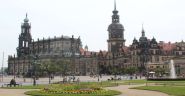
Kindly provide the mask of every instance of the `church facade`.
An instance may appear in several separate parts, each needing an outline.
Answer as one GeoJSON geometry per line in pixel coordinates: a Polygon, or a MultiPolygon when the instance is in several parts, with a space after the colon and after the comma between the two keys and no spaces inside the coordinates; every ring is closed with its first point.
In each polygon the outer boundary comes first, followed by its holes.
{"type": "MultiPolygon", "coordinates": [[[[73,37],[75,36],[68,37],[70,36],[65,36],[50,38],[50,37],[46,39],[44,38],[40,40],[41,39],[37,39],[37,41],[34,41],[34,39],[32,39],[31,32],[30,33],[31,26],[27,17],[27,14],[25,20],[24,18],[24,22],[21,26],[21,33],[19,36],[19,43],[17,48],[17,55],[15,56],[16,55],[11,56],[11,54],[8,58],[8,64],[9,74],[25,74],[30,72],[33,68],[33,62],[34,58],[38,57],[40,62],[46,61],[51,58],[57,58],[55,59],[62,57],[72,61],[71,59],[74,55],[79,56],[80,54],[80,49],[82,46],[80,37],[76,38],[73,37]]],[[[69,69],[75,70],[75,69],[74,65],[69,65],[72,67],[69,69]]],[[[74,63],[74,60],[73,61],[74,63]]]]}
{"type": "Polygon", "coordinates": [[[68,66],[68,73],[71,74],[81,75],[100,74],[112,74],[112,71],[121,68],[135,67],[139,69],[140,74],[144,74],[148,71],[152,71],[156,68],[162,68],[169,69],[169,66],[165,65],[173,58],[176,64],[175,66],[178,70],[178,74],[185,74],[185,43],[184,41],[173,43],[165,43],[161,41],[159,42],[153,37],[152,39],[148,39],[145,35],[145,31],[143,27],[141,31],[141,36],[138,41],[135,37],[130,46],[125,46],[124,30],[124,26],[120,22],[120,18],[118,14],[118,10],[116,9],[116,5],[115,3],[112,17],[112,23],[108,27],[107,32],[108,30],[108,41],[107,39],[108,47],[108,51],[104,51],[94,52],[88,50],[88,46],[82,47],[82,43],[80,37],[76,38],[74,36],[68,37],[70,36],[60,36],[60,37],[37,39],[35,42],[32,38],[30,30],[31,26],[27,17],[24,19],[24,23],[21,26],[21,33],[19,36],[19,43],[17,49],[17,55],[10,55],[8,58],[8,66],[9,74],[14,75],[27,74],[33,71],[33,66],[34,60],[38,61],[39,63],[46,62],[51,59],[58,60],[67,60],[70,62],[68,66]]]}

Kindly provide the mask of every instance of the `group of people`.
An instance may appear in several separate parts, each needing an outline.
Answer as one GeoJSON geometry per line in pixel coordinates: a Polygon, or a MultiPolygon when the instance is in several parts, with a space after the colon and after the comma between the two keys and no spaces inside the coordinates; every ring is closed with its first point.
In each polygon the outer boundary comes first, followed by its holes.
{"type": "Polygon", "coordinates": [[[63,83],[67,83],[66,82],[70,83],[71,81],[76,82],[74,81],[79,82],[80,82],[80,79],[78,77],[77,80],[76,79],[75,76],[70,77],[72,76],[68,77],[68,79],[67,81],[67,77],[63,77],[63,83]]]}

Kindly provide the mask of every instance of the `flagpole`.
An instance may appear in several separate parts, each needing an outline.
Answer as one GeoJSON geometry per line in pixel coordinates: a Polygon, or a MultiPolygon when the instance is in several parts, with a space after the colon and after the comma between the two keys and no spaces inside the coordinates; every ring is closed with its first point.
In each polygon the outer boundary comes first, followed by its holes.
{"type": "Polygon", "coordinates": [[[4,53],[3,51],[3,55],[2,64],[2,83],[3,81],[4,70],[3,66],[4,68],[3,64],[4,66],[4,53]]]}

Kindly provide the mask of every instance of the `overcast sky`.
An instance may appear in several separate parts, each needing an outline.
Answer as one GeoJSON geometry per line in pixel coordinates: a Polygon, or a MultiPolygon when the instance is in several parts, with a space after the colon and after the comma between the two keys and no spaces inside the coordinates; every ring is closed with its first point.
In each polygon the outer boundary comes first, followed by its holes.
{"type": "MultiPolygon", "coordinates": [[[[111,21],[112,12],[114,8],[114,0],[0,0],[0,45],[1,43],[0,52],[0,62],[2,65],[2,54],[4,50],[5,55],[5,59],[4,63],[7,67],[7,61],[8,55],[16,54],[16,48],[18,45],[18,37],[21,32],[21,23],[22,23],[26,13],[28,13],[28,17],[31,23],[31,34],[34,39],[41,38],[45,37],[45,38],[64,35],[70,36],[74,35],[76,38],[80,35],[82,42],[83,46],[88,45],[90,51],[107,50],[107,43],[108,35],[107,28],[111,21]]],[[[134,37],[138,39],[141,35],[142,23],[144,23],[144,27],[146,34],[147,38],[152,38],[153,36],[159,41],[163,41],[167,42],[169,41],[174,42],[178,42],[185,39],[185,4],[185,0],[117,0],[117,10],[119,11],[120,19],[120,23],[122,23],[125,29],[125,33],[124,31],[127,46],[131,44],[134,37]]]]}

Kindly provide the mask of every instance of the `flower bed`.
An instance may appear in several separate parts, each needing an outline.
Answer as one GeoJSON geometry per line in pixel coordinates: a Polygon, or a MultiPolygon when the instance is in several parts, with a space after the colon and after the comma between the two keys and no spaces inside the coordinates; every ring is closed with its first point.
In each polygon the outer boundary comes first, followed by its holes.
{"type": "Polygon", "coordinates": [[[107,95],[112,96],[120,94],[121,93],[116,91],[110,90],[106,90],[100,87],[99,85],[95,84],[51,84],[53,85],[49,85],[42,89],[37,91],[29,91],[24,94],[35,96],[83,96],[81,95],[86,96],[103,96],[107,95]]]}
{"type": "Polygon", "coordinates": [[[82,88],[80,89],[74,86],[69,87],[68,85],[68,88],[60,88],[62,89],[58,88],[45,88],[41,91],[44,92],[49,93],[60,94],[64,93],[73,94],[85,94],[98,93],[96,92],[101,91],[104,89],[98,88],[82,88]]]}

